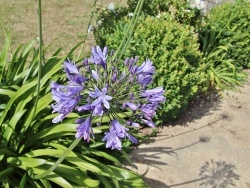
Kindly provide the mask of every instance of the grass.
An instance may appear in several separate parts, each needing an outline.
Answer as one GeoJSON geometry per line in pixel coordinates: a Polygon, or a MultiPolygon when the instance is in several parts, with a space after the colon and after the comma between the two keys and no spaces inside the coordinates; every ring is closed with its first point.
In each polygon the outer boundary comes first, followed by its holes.
{"type": "MultiPolygon", "coordinates": [[[[92,10],[93,0],[50,0],[48,1],[42,1],[43,23],[43,38],[45,46],[51,45],[47,51],[48,55],[51,50],[53,52],[62,46],[64,55],[66,53],[74,46],[83,39],[86,33],[88,21],[92,10]]],[[[23,0],[19,1],[13,0],[0,0],[0,18],[3,22],[5,27],[10,30],[12,41],[12,48],[16,48],[21,44],[26,43],[38,37],[37,19],[36,8],[36,0],[23,0]]],[[[126,4],[126,0],[100,0],[99,6],[103,7],[107,6],[111,2],[115,3],[126,4]]],[[[85,53],[89,51],[89,47],[95,44],[93,35],[91,35],[87,41],[84,51],[85,53]]],[[[0,49],[3,45],[5,36],[2,27],[0,30],[0,49]]]]}

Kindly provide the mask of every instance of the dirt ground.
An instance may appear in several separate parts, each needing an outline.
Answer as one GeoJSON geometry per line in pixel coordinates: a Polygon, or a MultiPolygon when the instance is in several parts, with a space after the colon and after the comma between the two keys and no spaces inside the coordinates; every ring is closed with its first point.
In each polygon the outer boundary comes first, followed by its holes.
{"type": "Polygon", "coordinates": [[[240,88],[241,92],[228,91],[223,93],[221,98],[214,98],[202,99],[185,113],[179,122],[174,125],[165,126],[159,130],[157,137],[151,138],[149,142],[142,144],[131,153],[131,157],[134,165],[134,170],[143,176],[146,183],[152,188],[170,188],[174,187],[183,188],[218,187],[222,188],[227,187],[246,188],[250,188],[250,82],[247,82],[244,86],[240,88]]]}

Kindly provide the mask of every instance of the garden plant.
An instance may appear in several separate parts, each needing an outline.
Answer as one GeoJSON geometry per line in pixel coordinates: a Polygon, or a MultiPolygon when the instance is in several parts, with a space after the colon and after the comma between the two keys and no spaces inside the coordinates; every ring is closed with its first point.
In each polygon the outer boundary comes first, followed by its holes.
{"type": "Polygon", "coordinates": [[[10,34],[1,21],[6,38],[0,53],[0,177],[1,187],[70,187],[143,187],[147,187],[140,175],[123,167],[122,160],[126,159],[132,164],[126,150],[133,144],[137,144],[143,139],[138,130],[144,126],[154,127],[178,118],[188,107],[190,102],[198,95],[206,94],[214,90],[218,92],[224,89],[235,89],[246,78],[241,69],[249,67],[249,1],[240,0],[214,8],[207,16],[202,16],[199,9],[192,7],[184,0],[171,0],[167,1],[151,0],[127,0],[127,6],[118,6],[112,3],[105,8],[98,8],[97,0],[93,0],[93,8],[86,32],[81,42],[77,44],[64,56],[60,56],[61,48],[48,52],[49,56],[44,53],[47,49],[43,44],[42,29],[42,7],[41,0],[37,0],[38,25],[39,37],[27,44],[23,44],[13,50],[10,34]],[[86,45],[87,36],[93,31],[97,45],[89,47],[89,55],[81,55],[86,45]],[[93,18],[96,18],[96,25],[91,25],[93,18]]]}
{"type": "MultiPolygon", "coordinates": [[[[43,57],[41,1],[38,1],[39,35],[39,48],[35,47],[35,40],[26,45],[22,45],[12,53],[10,35],[6,29],[6,40],[0,55],[0,90],[1,106],[0,130],[1,134],[0,165],[0,173],[1,187],[146,187],[140,175],[123,168],[119,158],[115,157],[116,152],[130,160],[122,147],[123,140],[130,140],[137,144],[136,128],[143,123],[155,127],[152,119],[159,104],[165,100],[163,86],[152,89],[147,88],[152,82],[156,70],[149,59],[145,59],[143,64],[138,64],[138,58],[127,58],[122,60],[120,54],[132,30],[126,31],[126,37],[121,44],[121,50],[114,52],[106,47],[102,49],[98,46],[92,48],[92,55],[82,60],[79,54],[73,62],[75,49],[82,48],[84,41],[78,44],[64,57],[59,57],[60,48],[48,58],[43,57]],[[65,71],[62,72],[62,65],[65,71]]],[[[134,27],[136,19],[139,15],[143,1],[141,0],[135,10],[135,18],[131,24],[130,28],[134,27]]]]}

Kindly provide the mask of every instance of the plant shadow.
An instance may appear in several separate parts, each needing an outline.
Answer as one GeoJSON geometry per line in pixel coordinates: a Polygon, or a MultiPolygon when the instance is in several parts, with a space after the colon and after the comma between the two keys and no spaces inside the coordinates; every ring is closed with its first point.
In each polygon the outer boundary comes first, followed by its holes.
{"type": "Polygon", "coordinates": [[[149,187],[165,188],[180,187],[190,184],[193,188],[192,184],[196,182],[200,182],[199,184],[200,186],[204,186],[210,188],[222,188],[235,187],[235,181],[239,180],[240,176],[239,175],[235,173],[236,168],[235,165],[228,163],[224,161],[214,161],[212,158],[210,161],[206,161],[200,168],[199,178],[183,182],[170,185],[168,185],[161,181],[152,179],[145,176],[147,172],[146,172],[142,175],[145,182],[149,187]]]}

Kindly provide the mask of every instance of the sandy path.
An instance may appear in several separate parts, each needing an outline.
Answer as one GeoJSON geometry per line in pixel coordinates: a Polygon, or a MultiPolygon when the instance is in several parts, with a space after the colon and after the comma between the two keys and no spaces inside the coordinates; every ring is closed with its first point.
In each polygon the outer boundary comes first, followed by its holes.
{"type": "Polygon", "coordinates": [[[188,188],[211,187],[215,186],[222,187],[250,188],[250,84],[246,83],[240,92],[231,92],[224,93],[224,97],[216,102],[210,102],[206,101],[200,106],[193,109],[184,115],[184,122],[178,125],[161,128],[157,137],[151,138],[150,142],[142,144],[131,153],[131,157],[133,162],[136,167],[134,170],[143,176],[147,184],[153,188],[168,188],[173,187],[188,188]]]}

